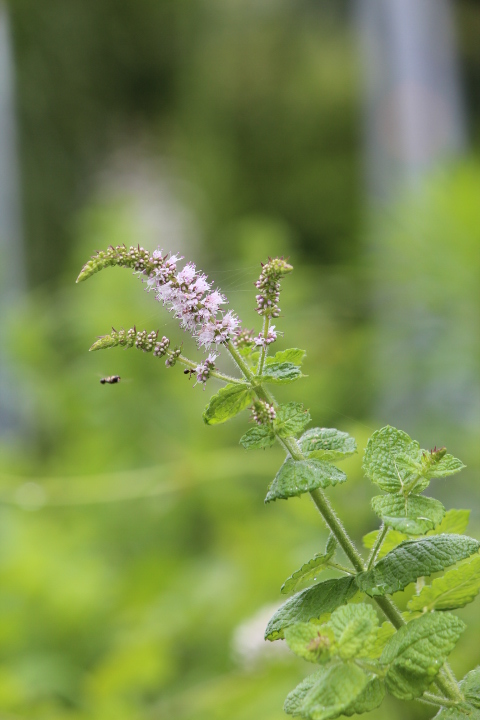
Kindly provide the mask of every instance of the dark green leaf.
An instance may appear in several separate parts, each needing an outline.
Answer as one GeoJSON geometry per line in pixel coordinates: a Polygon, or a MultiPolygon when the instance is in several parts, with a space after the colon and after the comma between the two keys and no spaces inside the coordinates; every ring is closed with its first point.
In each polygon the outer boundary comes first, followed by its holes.
{"type": "Polygon", "coordinates": [[[292,402],[287,404],[279,406],[274,423],[275,432],[281,437],[288,437],[300,433],[311,420],[310,413],[306,411],[301,403],[292,402]]]}
{"type": "Polygon", "coordinates": [[[220,389],[219,392],[212,397],[204,412],[203,417],[205,423],[210,425],[222,423],[230,419],[246,408],[252,403],[254,396],[250,387],[242,384],[230,384],[220,389]]]}
{"type": "Polygon", "coordinates": [[[263,373],[258,379],[262,382],[277,384],[283,384],[295,381],[297,379],[303,376],[300,368],[296,365],[290,362],[282,362],[278,363],[276,362],[265,366],[263,373]]]}
{"type": "Polygon", "coordinates": [[[286,499],[290,497],[294,497],[313,490],[319,487],[325,488],[347,480],[345,473],[329,463],[314,459],[297,461],[289,457],[284,462],[271,485],[265,499],[266,503],[279,499],[286,499]]]}
{"type": "Polygon", "coordinates": [[[384,495],[372,498],[372,507],[375,513],[383,520],[385,524],[398,531],[412,535],[422,535],[434,528],[440,523],[445,513],[445,507],[437,500],[421,495],[410,495],[406,497],[399,495],[384,495]]]}
{"type": "Polygon", "coordinates": [[[297,348],[293,348],[282,351],[277,352],[274,357],[267,357],[266,361],[266,365],[271,365],[276,363],[280,363],[287,362],[299,366],[301,365],[306,355],[306,351],[297,348]]]}
{"type": "Polygon", "coordinates": [[[326,460],[339,460],[355,454],[357,446],[354,438],[346,433],[333,428],[313,428],[309,430],[300,438],[299,443],[301,450],[310,457],[326,460]]]}
{"type": "Polygon", "coordinates": [[[379,661],[388,668],[385,680],[388,691],[396,697],[405,700],[410,700],[421,696],[429,687],[465,628],[465,624],[457,617],[448,613],[427,613],[400,628],[388,642],[379,661]]]}
{"type": "Polygon", "coordinates": [[[383,558],[370,570],[363,572],[356,576],[357,584],[361,590],[371,596],[390,594],[402,590],[409,584],[422,576],[428,576],[454,564],[477,552],[480,546],[480,542],[465,536],[443,534],[436,536],[422,538],[418,540],[409,540],[402,543],[383,558]]]}
{"type": "Polygon", "coordinates": [[[386,492],[395,493],[399,492],[404,484],[409,478],[409,471],[405,470],[401,473],[396,466],[395,457],[401,454],[406,455],[415,461],[421,461],[421,453],[418,443],[414,441],[404,432],[390,426],[386,426],[373,434],[369,440],[365,451],[363,467],[368,477],[386,492]]]}
{"type": "Polygon", "coordinates": [[[275,436],[273,432],[269,427],[263,426],[254,426],[241,437],[240,443],[245,449],[262,448],[270,447],[275,441],[275,436]]]}
{"type": "Polygon", "coordinates": [[[331,579],[313,586],[289,598],[276,612],[270,620],[265,631],[265,639],[272,640],[283,638],[284,630],[291,625],[301,622],[308,622],[313,619],[319,618],[325,613],[330,613],[338,607],[346,603],[355,595],[358,590],[353,577],[345,577],[337,579],[331,579]]]}

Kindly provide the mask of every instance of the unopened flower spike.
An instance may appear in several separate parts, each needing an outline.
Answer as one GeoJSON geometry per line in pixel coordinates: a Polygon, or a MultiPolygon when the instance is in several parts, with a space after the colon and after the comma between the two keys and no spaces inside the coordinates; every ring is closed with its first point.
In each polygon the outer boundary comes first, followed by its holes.
{"type": "Polygon", "coordinates": [[[276,412],[274,406],[262,400],[258,400],[253,403],[252,409],[252,421],[260,425],[270,425],[275,420],[276,416],[276,412]]]}
{"type": "Polygon", "coordinates": [[[256,297],[257,305],[256,310],[258,314],[266,317],[275,318],[280,315],[280,310],[278,304],[280,293],[280,281],[282,277],[292,271],[293,267],[283,258],[270,259],[266,264],[262,264],[262,271],[258,280],[254,286],[260,291],[256,297]]]}
{"type": "MultiPolygon", "coordinates": [[[[156,349],[158,336],[158,331],[152,331],[148,334],[146,330],[138,331],[135,326],[127,331],[122,328],[119,332],[113,328],[111,333],[101,337],[91,346],[90,351],[110,348],[119,346],[122,347],[136,347],[146,352],[150,352],[156,349]]],[[[165,337],[161,340],[167,342],[167,348],[170,341],[165,337]]]]}

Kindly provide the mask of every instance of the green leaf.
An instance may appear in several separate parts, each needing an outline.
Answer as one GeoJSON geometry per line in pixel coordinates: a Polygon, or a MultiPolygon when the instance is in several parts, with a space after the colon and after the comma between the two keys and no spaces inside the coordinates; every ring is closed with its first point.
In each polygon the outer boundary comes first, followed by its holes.
{"type": "Polygon", "coordinates": [[[378,617],[372,606],[364,603],[343,605],[333,612],[327,625],[333,630],[339,655],[343,659],[366,656],[377,637],[378,617]]]}
{"type": "Polygon", "coordinates": [[[359,589],[371,596],[390,594],[401,590],[421,576],[428,576],[456,563],[477,552],[480,546],[478,541],[465,536],[443,534],[436,536],[422,538],[418,540],[407,540],[390,552],[371,569],[357,575],[356,579],[359,589]]]}
{"type": "Polygon", "coordinates": [[[326,625],[320,625],[313,623],[298,623],[285,629],[284,633],[285,639],[290,649],[297,655],[310,662],[317,663],[321,663],[326,662],[330,658],[332,646],[335,640],[332,630],[326,625]]]}
{"type": "Polygon", "coordinates": [[[265,639],[272,640],[283,638],[285,628],[300,622],[306,622],[318,618],[325,613],[329,613],[353,598],[357,591],[353,576],[327,580],[292,596],[279,608],[269,621],[265,633],[265,639]]]}
{"type": "Polygon", "coordinates": [[[302,452],[309,456],[324,460],[339,460],[352,455],[356,452],[357,447],[354,438],[346,433],[333,428],[313,428],[309,430],[300,438],[299,443],[302,452]]]}
{"type": "Polygon", "coordinates": [[[279,406],[274,423],[275,430],[280,437],[287,437],[301,433],[311,420],[310,412],[306,411],[301,403],[292,402],[287,404],[279,406]]]}
{"type": "Polygon", "coordinates": [[[434,530],[430,530],[427,534],[430,535],[434,535],[446,533],[455,534],[463,534],[468,526],[470,510],[465,510],[449,509],[446,513],[442,521],[434,530]]]}
{"type": "Polygon", "coordinates": [[[333,664],[328,666],[326,671],[306,694],[299,709],[302,717],[314,720],[332,720],[343,714],[361,695],[374,676],[367,674],[356,665],[333,664]]]}
{"type": "Polygon", "coordinates": [[[388,642],[380,659],[380,663],[389,667],[385,678],[388,691],[397,698],[405,700],[411,700],[421,696],[430,685],[455,645],[466,626],[458,617],[448,613],[427,613],[400,628],[388,642]]]}
{"type": "Polygon", "coordinates": [[[280,499],[298,496],[304,493],[309,492],[319,487],[323,488],[345,482],[347,478],[343,472],[329,463],[314,459],[296,461],[290,457],[285,460],[269,488],[265,499],[265,503],[280,499]]]}
{"type": "Polygon", "coordinates": [[[376,631],[376,636],[369,648],[368,653],[369,658],[375,659],[380,657],[386,644],[391,637],[395,634],[396,630],[394,626],[388,621],[382,624],[376,631]]]}
{"type": "Polygon", "coordinates": [[[368,477],[386,492],[395,493],[401,490],[408,477],[408,471],[404,470],[400,473],[395,462],[396,456],[403,454],[418,462],[421,458],[421,452],[418,443],[414,441],[404,432],[390,426],[386,426],[373,434],[369,440],[365,451],[363,467],[368,477]]]}
{"type": "Polygon", "coordinates": [[[296,715],[300,714],[300,708],[307,693],[326,673],[326,669],[322,667],[318,671],[305,678],[298,686],[287,695],[284,705],[284,713],[292,715],[296,715]]]}
{"type": "Polygon", "coordinates": [[[299,366],[301,365],[306,355],[306,351],[297,348],[293,348],[282,351],[277,352],[274,357],[267,357],[266,362],[266,366],[278,363],[282,363],[287,362],[299,366]]]}
{"type": "Polygon", "coordinates": [[[476,555],[456,568],[449,571],[441,577],[434,579],[431,585],[424,586],[419,594],[412,597],[407,606],[409,610],[416,611],[450,610],[462,607],[473,601],[480,590],[480,556],[476,555]]]}
{"type": "Polygon", "coordinates": [[[465,703],[457,708],[442,708],[432,720],[480,720],[480,710],[469,704],[465,703]]]}
{"type": "Polygon", "coordinates": [[[254,398],[252,390],[248,385],[238,384],[229,384],[218,391],[211,399],[204,412],[203,417],[205,423],[209,425],[222,423],[230,419],[249,406],[254,398]]]}
{"type": "MultiPolygon", "coordinates": [[[[395,530],[390,529],[387,534],[383,542],[377,557],[379,559],[383,557],[402,542],[408,539],[408,535],[399,532],[395,530]]],[[[369,533],[363,537],[363,543],[365,548],[371,550],[374,546],[380,531],[376,530],[369,533]]]]}
{"type": "Polygon", "coordinates": [[[465,712],[455,708],[444,708],[435,716],[434,720],[480,720],[480,667],[477,667],[466,675],[460,682],[460,686],[463,693],[468,704],[464,706],[465,712]]]}
{"type": "Polygon", "coordinates": [[[283,384],[292,382],[301,377],[304,377],[299,367],[291,362],[281,362],[279,363],[275,362],[265,366],[263,373],[258,379],[262,382],[277,384],[283,384]]]}
{"type": "Polygon", "coordinates": [[[445,513],[445,508],[438,500],[420,495],[410,495],[406,497],[402,495],[384,495],[374,497],[371,502],[374,512],[390,527],[400,532],[412,535],[421,535],[434,528],[440,523],[445,513]]]}
{"type": "Polygon", "coordinates": [[[239,442],[245,449],[262,448],[267,448],[274,444],[275,440],[275,435],[269,427],[265,426],[255,426],[246,432],[241,438],[239,442]]]}
{"type": "Polygon", "coordinates": [[[327,541],[327,549],[325,553],[318,553],[310,560],[304,564],[285,581],[281,588],[281,594],[289,594],[307,585],[316,580],[319,573],[328,566],[328,563],[335,553],[336,547],[336,542],[329,549],[327,541]]]}
{"type": "Polygon", "coordinates": [[[460,471],[466,467],[460,460],[449,454],[445,454],[439,461],[431,466],[428,471],[429,478],[441,478],[453,475],[460,471]]]}
{"type": "Polygon", "coordinates": [[[385,696],[385,685],[384,681],[377,677],[374,677],[366,686],[364,689],[356,699],[347,709],[343,711],[344,715],[348,716],[370,712],[380,706],[385,696]]]}

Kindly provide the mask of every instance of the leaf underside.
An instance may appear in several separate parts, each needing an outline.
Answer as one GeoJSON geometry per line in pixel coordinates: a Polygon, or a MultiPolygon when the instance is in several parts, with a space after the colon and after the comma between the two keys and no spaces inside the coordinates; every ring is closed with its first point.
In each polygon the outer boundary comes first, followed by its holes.
{"type": "Polygon", "coordinates": [[[319,488],[325,488],[331,485],[335,485],[346,481],[346,475],[332,464],[316,459],[297,461],[289,457],[283,463],[269,489],[265,499],[266,503],[279,499],[285,499],[303,494],[319,488]]]}
{"type": "Polygon", "coordinates": [[[419,594],[412,597],[408,604],[408,610],[415,611],[450,610],[462,607],[473,601],[480,590],[480,555],[475,556],[457,567],[449,571],[439,578],[434,579],[431,585],[424,586],[419,594]]]}
{"type": "Polygon", "coordinates": [[[441,521],[445,513],[445,508],[438,500],[421,495],[410,495],[406,497],[399,495],[382,495],[372,498],[372,507],[375,513],[390,527],[400,532],[415,535],[423,535],[429,530],[434,529],[441,521]]]}
{"type": "Polygon", "coordinates": [[[232,418],[251,404],[253,400],[253,394],[250,386],[239,384],[230,384],[220,389],[211,399],[204,412],[203,417],[205,423],[209,425],[220,424],[232,418]]]}

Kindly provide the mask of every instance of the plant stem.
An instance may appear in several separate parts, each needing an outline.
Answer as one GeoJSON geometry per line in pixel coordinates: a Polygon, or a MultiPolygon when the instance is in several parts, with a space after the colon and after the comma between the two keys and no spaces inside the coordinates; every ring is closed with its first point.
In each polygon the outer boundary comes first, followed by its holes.
{"type": "Polygon", "coordinates": [[[369,558],[367,562],[367,568],[369,571],[375,562],[384,540],[388,532],[388,527],[383,522],[378,533],[376,540],[374,544],[369,558]]]}
{"type": "MultiPolygon", "coordinates": [[[[236,378],[230,376],[214,370],[210,370],[210,376],[221,380],[226,383],[243,384],[243,380],[236,378]]],[[[182,355],[177,356],[177,362],[182,364],[191,369],[195,369],[198,364],[190,360],[182,355]]],[[[167,355],[171,356],[173,355],[172,351],[167,350],[167,355]]]]}
{"type": "MultiPolygon", "coordinates": [[[[267,353],[267,346],[265,341],[265,345],[262,347],[260,356],[257,371],[257,376],[262,374],[265,361],[267,353]]],[[[270,319],[268,315],[264,315],[264,321],[263,328],[262,332],[264,340],[266,341],[268,334],[270,319]]]]}
{"type": "Polygon", "coordinates": [[[418,700],[434,705],[444,707],[458,707],[457,701],[452,700],[448,700],[445,698],[437,696],[431,693],[425,692],[418,700]]]}
{"type": "Polygon", "coordinates": [[[338,563],[332,562],[327,562],[327,567],[333,568],[350,575],[354,574],[352,570],[338,563]]]}

